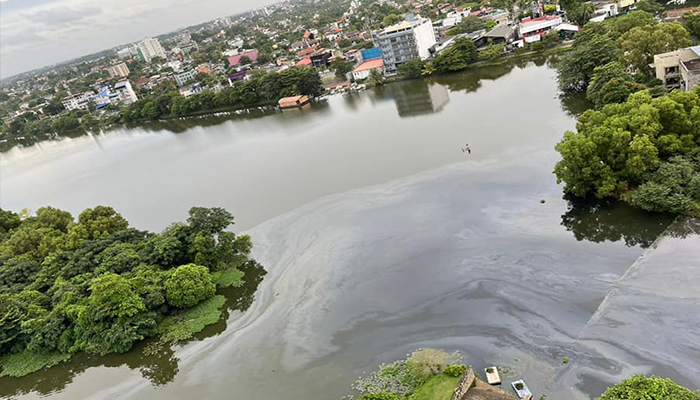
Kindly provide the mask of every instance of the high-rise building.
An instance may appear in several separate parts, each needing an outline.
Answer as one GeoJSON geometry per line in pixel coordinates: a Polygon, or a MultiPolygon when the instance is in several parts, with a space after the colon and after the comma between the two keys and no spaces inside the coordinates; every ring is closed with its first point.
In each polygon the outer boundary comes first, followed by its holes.
{"type": "Polygon", "coordinates": [[[145,62],[149,62],[155,57],[166,58],[166,54],[158,39],[152,38],[148,38],[141,41],[138,45],[138,51],[139,55],[145,62]]]}
{"type": "Polygon", "coordinates": [[[381,30],[372,32],[372,37],[375,44],[381,50],[387,75],[395,75],[398,70],[398,66],[412,59],[427,59],[430,55],[429,48],[436,43],[435,34],[431,20],[407,13],[406,20],[394,25],[381,30]]]}
{"type": "Polygon", "coordinates": [[[121,78],[122,77],[126,77],[129,75],[130,71],[126,63],[123,62],[121,63],[110,66],[106,68],[111,78],[117,77],[121,78]]]}

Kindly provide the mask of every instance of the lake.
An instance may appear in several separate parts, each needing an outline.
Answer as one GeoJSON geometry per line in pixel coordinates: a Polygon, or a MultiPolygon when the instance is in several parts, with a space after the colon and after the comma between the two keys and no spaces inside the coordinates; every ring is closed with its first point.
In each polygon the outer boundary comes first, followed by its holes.
{"type": "Polygon", "coordinates": [[[585,399],[599,395],[605,387],[635,372],[653,372],[669,376],[686,385],[699,385],[691,354],[650,360],[646,348],[624,345],[644,336],[643,329],[627,329],[617,338],[615,320],[595,319],[608,295],[639,257],[673,221],[671,216],[639,212],[620,204],[599,204],[565,200],[552,172],[559,157],[553,148],[566,130],[575,129],[575,116],[587,106],[580,98],[559,99],[554,72],[543,59],[422,80],[399,82],[359,93],[331,97],[304,110],[259,111],[166,122],[16,149],[0,155],[0,205],[15,210],[51,205],[77,213],[98,204],[112,205],[137,228],[160,231],[172,222],[185,219],[190,206],[223,206],[236,216],[235,230],[251,234],[255,247],[253,255],[267,271],[254,270],[243,288],[230,289],[227,318],[203,331],[196,340],[157,355],[144,356],[141,345],[126,354],[100,358],[80,354],[64,365],[18,379],[0,378],[0,396],[31,399],[49,395],[50,399],[336,399],[352,393],[349,386],[358,376],[423,346],[462,351],[465,361],[479,369],[492,365],[504,366],[504,383],[523,377],[537,397],[585,399]],[[461,151],[469,143],[471,154],[461,151]],[[564,356],[573,362],[562,366],[564,356]]]}

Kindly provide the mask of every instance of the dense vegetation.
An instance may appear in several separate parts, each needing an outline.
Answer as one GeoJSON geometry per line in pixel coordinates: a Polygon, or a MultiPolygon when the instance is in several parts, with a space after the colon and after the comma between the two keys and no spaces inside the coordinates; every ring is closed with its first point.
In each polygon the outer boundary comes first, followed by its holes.
{"type": "Polygon", "coordinates": [[[625,103],[607,105],[600,110],[588,110],[580,117],[577,126],[578,133],[568,132],[556,147],[563,158],[556,166],[554,171],[559,181],[565,183],[565,191],[581,198],[591,194],[599,198],[616,197],[650,211],[668,211],[690,215],[700,215],[700,94],[676,91],[654,99],[647,91],[632,94],[625,103]]]}
{"type": "MultiPolygon", "coordinates": [[[[453,378],[459,377],[465,372],[466,366],[457,364],[461,361],[460,353],[449,353],[436,349],[419,349],[409,355],[407,359],[397,361],[393,363],[380,365],[378,370],[356,381],[352,388],[364,394],[360,398],[360,400],[396,400],[409,398],[432,379],[443,375],[453,378]]],[[[449,391],[454,389],[455,384],[449,391]]]]}
{"type": "Polygon", "coordinates": [[[586,91],[592,83],[594,88],[588,91],[588,98],[599,108],[606,104],[624,102],[629,94],[642,89],[653,88],[655,95],[662,95],[664,91],[648,72],[648,65],[653,62],[653,55],[678,49],[691,45],[689,32],[680,23],[658,23],[653,14],[642,10],[637,10],[626,15],[596,23],[587,23],[577,35],[571,50],[558,63],[557,67],[559,87],[566,92],[586,91]]]}
{"type": "Polygon", "coordinates": [[[657,377],[647,377],[643,375],[636,375],[608,389],[597,400],[696,400],[700,400],[700,394],[694,393],[687,389],[678,385],[670,379],[657,377]]]}
{"type": "Polygon", "coordinates": [[[559,182],[565,182],[565,192],[578,197],[617,198],[646,210],[700,216],[700,93],[666,93],[666,89],[653,75],[648,66],[656,55],[688,46],[692,43],[688,27],[693,30],[697,21],[693,15],[685,15],[682,23],[659,23],[654,14],[659,11],[659,6],[643,2],[637,11],[599,23],[587,23],[578,34],[570,52],[563,56],[557,65],[559,86],[565,92],[585,91],[588,99],[595,105],[596,111],[590,110],[581,115],[577,125],[577,133],[567,132],[556,148],[563,157],[554,170],[559,182]]]}
{"type": "Polygon", "coordinates": [[[233,215],[220,208],[191,208],[187,222],[173,224],[158,235],[128,227],[127,221],[111,207],[99,206],[83,211],[75,222],[70,212],[43,206],[32,216],[0,210],[0,356],[0,375],[23,375],[64,360],[72,354],[81,351],[103,355],[128,351],[137,341],[160,334],[165,342],[185,339],[218,320],[223,302],[223,296],[215,296],[216,286],[241,285],[245,268],[251,262],[248,258],[252,245],[249,236],[239,236],[224,230],[233,223],[233,215]]]}

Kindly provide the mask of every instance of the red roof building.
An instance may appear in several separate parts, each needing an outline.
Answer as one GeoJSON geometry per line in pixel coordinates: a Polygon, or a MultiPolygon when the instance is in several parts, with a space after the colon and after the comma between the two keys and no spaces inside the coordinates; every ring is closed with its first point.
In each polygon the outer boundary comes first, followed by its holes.
{"type": "Polygon", "coordinates": [[[259,55],[259,51],[257,49],[253,49],[255,50],[252,50],[229,57],[228,61],[230,66],[235,66],[239,64],[242,57],[244,56],[248,57],[251,61],[256,61],[259,55]]]}
{"type": "Polygon", "coordinates": [[[295,64],[297,66],[305,66],[313,64],[310,57],[306,57],[295,64]]]}
{"type": "Polygon", "coordinates": [[[311,47],[310,47],[303,49],[297,53],[297,57],[302,58],[311,54],[315,52],[317,47],[313,46],[311,47]]]}

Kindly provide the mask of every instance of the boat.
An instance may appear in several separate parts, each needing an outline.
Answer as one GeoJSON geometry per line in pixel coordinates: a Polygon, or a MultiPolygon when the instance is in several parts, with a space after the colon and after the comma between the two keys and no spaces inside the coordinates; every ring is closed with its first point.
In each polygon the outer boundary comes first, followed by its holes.
{"type": "Polygon", "coordinates": [[[526,400],[532,399],[532,393],[523,380],[521,380],[523,379],[512,382],[511,385],[515,391],[519,399],[526,400]]]}
{"type": "Polygon", "coordinates": [[[488,384],[493,385],[500,385],[501,381],[500,376],[496,367],[492,365],[492,367],[485,368],[485,371],[488,384]]]}
{"type": "Polygon", "coordinates": [[[278,103],[279,107],[283,109],[301,107],[306,104],[310,101],[309,97],[306,95],[300,95],[298,96],[286,97],[279,100],[278,103]]]}

